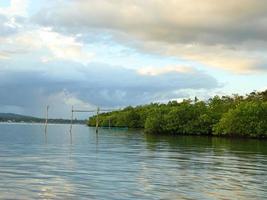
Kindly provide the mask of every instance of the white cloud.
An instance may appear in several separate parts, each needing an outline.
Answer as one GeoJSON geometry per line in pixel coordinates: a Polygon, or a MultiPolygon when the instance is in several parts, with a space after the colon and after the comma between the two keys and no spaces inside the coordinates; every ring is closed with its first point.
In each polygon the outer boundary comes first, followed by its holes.
{"type": "Polygon", "coordinates": [[[163,67],[142,67],[137,70],[138,73],[142,75],[154,76],[163,75],[161,74],[176,73],[190,73],[194,72],[194,69],[190,67],[180,66],[167,66],[163,67]]]}
{"type": "Polygon", "coordinates": [[[222,69],[239,74],[261,73],[267,71],[267,67],[265,66],[267,63],[267,58],[264,52],[255,50],[251,51],[244,49],[240,49],[230,48],[224,45],[215,45],[211,46],[202,44],[186,44],[188,45],[180,44],[170,44],[154,42],[148,42],[143,45],[143,47],[146,51],[158,53],[167,56],[176,56],[180,58],[197,62],[209,67],[222,69]]]}
{"type": "Polygon", "coordinates": [[[84,64],[88,64],[92,59],[94,55],[93,53],[89,53],[85,48],[83,43],[77,42],[75,37],[70,36],[66,36],[62,34],[55,32],[48,28],[37,28],[30,30],[26,30],[17,34],[4,39],[2,39],[9,50],[18,50],[23,53],[31,52],[36,53],[36,51],[41,51],[45,52],[39,59],[44,62],[48,62],[54,60],[66,60],[78,62],[84,64]]]}
{"type": "Polygon", "coordinates": [[[7,7],[0,7],[0,14],[2,14],[9,17],[14,16],[27,16],[27,9],[29,4],[28,0],[10,0],[10,5],[7,7]]]}
{"type": "Polygon", "coordinates": [[[0,60],[3,59],[9,59],[9,57],[6,53],[2,52],[0,52],[0,60]]]}

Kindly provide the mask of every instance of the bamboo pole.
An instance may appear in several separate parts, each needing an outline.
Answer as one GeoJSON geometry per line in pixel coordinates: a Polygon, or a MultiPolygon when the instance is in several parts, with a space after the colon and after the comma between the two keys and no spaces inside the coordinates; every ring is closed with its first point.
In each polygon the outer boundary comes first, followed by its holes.
{"type": "Polygon", "coordinates": [[[49,105],[47,105],[46,110],[46,114],[45,127],[45,134],[47,134],[48,118],[49,105]]]}
{"type": "Polygon", "coordinates": [[[99,113],[100,109],[98,106],[97,110],[96,123],[96,133],[98,133],[99,123],[99,113]]]}
{"type": "Polygon", "coordinates": [[[73,119],[73,114],[74,110],[72,105],[71,115],[71,119],[70,130],[70,134],[72,137],[72,133],[73,119]]]}

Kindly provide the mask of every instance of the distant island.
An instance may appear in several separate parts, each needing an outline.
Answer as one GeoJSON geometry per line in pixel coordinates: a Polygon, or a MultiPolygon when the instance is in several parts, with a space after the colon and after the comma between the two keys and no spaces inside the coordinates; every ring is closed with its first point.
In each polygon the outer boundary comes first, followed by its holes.
{"type": "MultiPolygon", "coordinates": [[[[106,127],[110,126],[115,127],[142,128],[148,133],[159,134],[190,135],[206,135],[221,136],[267,138],[267,90],[262,92],[252,92],[246,96],[242,96],[235,94],[231,96],[216,96],[206,101],[199,101],[196,96],[194,100],[190,99],[185,99],[181,102],[171,101],[166,104],[156,103],[134,107],[130,106],[122,110],[107,113],[103,113],[98,116],[99,126],[106,127]]],[[[92,116],[87,123],[90,126],[96,126],[97,116],[92,116]]]]}
{"type": "MultiPolygon", "coordinates": [[[[0,113],[0,122],[13,123],[45,123],[45,119],[44,118],[40,118],[29,116],[22,115],[11,113],[0,113]]],[[[57,124],[70,124],[71,122],[71,120],[67,119],[48,119],[48,123],[57,124]]],[[[74,121],[73,119],[73,124],[86,124],[87,121],[85,120],[79,120],[75,119],[74,121]]]]}

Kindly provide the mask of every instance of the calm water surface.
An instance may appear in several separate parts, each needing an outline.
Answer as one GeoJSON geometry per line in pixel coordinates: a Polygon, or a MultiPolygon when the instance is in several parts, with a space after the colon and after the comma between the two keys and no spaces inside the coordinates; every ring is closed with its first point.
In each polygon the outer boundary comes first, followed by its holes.
{"type": "Polygon", "coordinates": [[[97,136],[94,129],[83,126],[74,126],[72,140],[70,138],[68,125],[50,125],[45,139],[44,127],[40,125],[22,125],[0,124],[0,199],[115,199],[200,199],[267,199],[267,141],[227,139],[202,137],[184,137],[156,136],[146,135],[139,131],[130,131],[114,129],[101,129],[97,136]]]}

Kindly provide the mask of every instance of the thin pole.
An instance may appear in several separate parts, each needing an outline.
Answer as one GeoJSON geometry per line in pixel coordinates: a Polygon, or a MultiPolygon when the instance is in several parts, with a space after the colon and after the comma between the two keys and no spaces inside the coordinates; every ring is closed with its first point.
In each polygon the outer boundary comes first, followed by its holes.
{"type": "Polygon", "coordinates": [[[46,110],[46,114],[45,127],[45,134],[47,134],[47,129],[48,121],[48,117],[49,105],[47,105],[46,110]]]}
{"type": "Polygon", "coordinates": [[[97,110],[96,123],[96,133],[98,133],[99,123],[99,113],[100,109],[98,106],[97,110]]]}
{"type": "Polygon", "coordinates": [[[111,121],[109,117],[109,130],[111,127],[111,121]]]}
{"type": "Polygon", "coordinates": [[[74,110],[72,105],[71,115],[71,119],[70,132],[71,137],[72,136],[72,132],[73,120],[73,114],[74,110]]]}

